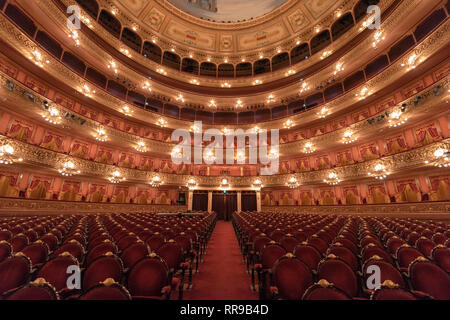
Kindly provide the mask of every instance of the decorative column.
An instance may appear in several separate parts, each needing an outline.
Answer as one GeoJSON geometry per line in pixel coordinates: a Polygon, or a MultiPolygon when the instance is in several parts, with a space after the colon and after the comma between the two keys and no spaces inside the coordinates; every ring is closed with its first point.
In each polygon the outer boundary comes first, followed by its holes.
{"type": "Polygon", "coordinates": [[[188,191],[188,210],[192,211],[193,203],[193,191],[188,191]]]}
{"type": "Polygon", "coordinates": [[[208,191],[208,211],[209,213],[212,212],[212,191],[208,191]]]}
{"type": "Polygon", "coordinates": [[[242,193],[243,192],[239,191],[237,193],[237,211],[238,213],[242,211],[242,206],[241,197],[242,193]]]}
{"type": "Polygon", "coordinates": [[[256,195],[257,207],[257,212],[261,212],[261,191],[256,191],[256,195]]]}

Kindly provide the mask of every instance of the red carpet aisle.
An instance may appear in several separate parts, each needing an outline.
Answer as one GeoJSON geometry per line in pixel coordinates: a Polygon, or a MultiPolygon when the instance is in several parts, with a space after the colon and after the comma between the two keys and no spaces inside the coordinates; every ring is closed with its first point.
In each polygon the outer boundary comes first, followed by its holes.
{"type": "Polygon", "coordinates": [[[251,277],[247,274],[246,270],[232,224],[231,222],[218,221],[209,243],[204,260],[199,267],[199,274],[193,276],[193,288],[189,291],[185,291],[183,300],[254,300],[258,298],[257,293],[251,291],[251,277]]]}

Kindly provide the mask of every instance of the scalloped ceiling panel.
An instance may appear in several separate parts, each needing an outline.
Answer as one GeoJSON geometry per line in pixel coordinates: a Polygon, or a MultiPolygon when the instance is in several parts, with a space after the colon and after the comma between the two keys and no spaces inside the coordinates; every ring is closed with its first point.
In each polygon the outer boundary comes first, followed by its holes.
{"type": "Polygon", "coordinates": [[[182,10],[196,17],[217,22],[233,22],[253,19],[264,15],[272,11],[288,1],[288,0],[218,0],[167,0],[172,4],[182,10]]]}

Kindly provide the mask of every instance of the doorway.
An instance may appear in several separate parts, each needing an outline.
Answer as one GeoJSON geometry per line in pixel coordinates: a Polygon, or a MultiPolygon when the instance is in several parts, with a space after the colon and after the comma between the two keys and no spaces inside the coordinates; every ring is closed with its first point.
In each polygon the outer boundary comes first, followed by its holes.
{"type": "Polygon", "coordinates": [[[231,220],[232,213],[237,210],[237,193],[234,191],[213,191],[212,198],[212,209],[217,215],[218,219],[222,220],[227,221],[231,220]]]}

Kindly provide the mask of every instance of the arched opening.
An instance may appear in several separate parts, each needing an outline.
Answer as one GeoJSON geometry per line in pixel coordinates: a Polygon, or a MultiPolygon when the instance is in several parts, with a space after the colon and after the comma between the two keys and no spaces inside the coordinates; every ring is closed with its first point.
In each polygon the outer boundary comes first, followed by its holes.
{"type": "Polygon", "coordinates": [[[202,62],[200,66],[200,75],[203,76],[216,77],[217,70],[217,66],[215,64],[208,62],[202,62]]]}
{"type": "Polygon", "coordinates": [[[295,64],[308,58],[309,56],[309,47],[307,43],[303,43],[296,47],[291,50],[291,64],[295,64]]]}
{"type": "Polygon", "coordinates": [[[367,13],[367,9],[370,5],[374,5],[378,4],[379,0],[360,0],[356,5],[353,10],[356,22],[360,21],[367,13]]]}
{"type": "Polygon", "coordinates": [[[272,58],[272,71],[274,71],[282,69],[287,67],[290,65],[289,60],[289,54],[285,52],[277,55],[272,58]]]}
{"type": "Polygon", "coordinates": [[[36,36],[36,41],[43,47],[51,54],[57,58],[59,59],[60,58],[63,51],[62,47],[59,44],[59,43],[44,32],[39,30],[36,36]]]}
{"type": "Polygon", "coordinates": [[[364,83],[365,80],[363,71],[358,71],[353,74],[345,79],[344,81],[344,85],[345,91],[348,91],[354,88],[363,83],[364,83]]]}
{"type": "Polygon", "coordinates": [[[173,53],[169,52],[164,52],[162,64],[168,67],[178,70],[180,69],[180,57],[177,55],[173,53]]]}
{"type": "Polygon", "coordinates": [[[434,12],[429,16],[421,23],[419,25],[414,32],[415,37],[417,42],[421,40],[443,21],[445,20],[446,16],[444,9],[439,9],[434,12]]]}
{"type": "Polygon", "coordinates": [[[311,54],[314,54],[320,51],[326,47],[330,44],[331,44],[331,39],[330,34],[328,30],[324,30],[312,39],[310,43],[311,49],[311,54]]]}
{"type": "Polygon", "coordinates": [[[86,79],[87,79],[92,82],[98,86],[102,88],[105,88],[107,80],[106,77],[96,70],[91,68],[88,68],[86,72],[86,79]]]}
{"type": "Polygon", "coordinates": [[[389,51],[389,55],[391,63],[397,59],[414,46],[415,43],[412,35],[409,35],[404,38],[395,44],[389,51]]]}
{"type": "Polygon", "coordinates": [[[70,53],[69,52],[65,52],[62,59],[63,64],[64,64],[71,69],[81,75],[84,75],[84,70],[85,72],[86,67],[83,61],[82,61],[70,53]]]}
{"type": "Polygon", "coordinates": [[[334,85],[329,87],[324,90],[324,97],[325,101],[329,101],[335,98],[343,93],[342,83],[338,83],[334,85]]]}
{"type": "Polygon", "coordinates": [[[119,39],[120,38],[121,26],[120,22],[108,12],[106,10],[102,10],[100,14],[98,22],[101,25],[111,34],[115,37],[119,39]]]}
{"type": "Polygon", "coordinates": [[[347,13],[332,25],[331,29],[332,31],[332,38],[334,42],[337,39],[354,26],[354,24],[353,17],[351,13],[347,13]]]}
{"type": "Polygon", "coordinates": [[[199,71],[199,66],[198,62],[192,59],[188,58],[184,58],[182,62],[182,71],[196,75],[198,75],[199,71]]]}
{"type": "Polygon", "coordinates": [[[218,67],[218,76],[221,77],[234,77],[234,66],[231,64],[220,64],[218,67]]]}
{"type": "Polygon", "coordinates": [[[33,21],[23,12],[17,7],[15,5],[9,4],[8,5],[5,11],[6,16],[7,16],[26,33],[31,36],[33,36],[37,28],[33,21]]]}
{"type": "Polygon", "coordinates": [[[152,43],[147,41],[145,42],[144,42],[142,54],[147,58],[155,62],[160,63],[161,63],[161,59],[162,51],[159,47],[152,43]]]}
{"type": "Polygon", "coordinates": [[[237,65],[236,66],[236,77],[241,77],[252,76],[252,67],[251,63],[247,62],[245,63],[241,63],[237,65]]]}
{"type": "Polygon", "coordinates": [[[261,59],[263,60],[259,60],[254,63],[254,74],[260,74],[270,72],[270,60],[268,59],[261,59]]]}
{"type": "Polygon", "coordinates": [[[95,20],[97,19],[99,7],[96,1],[94,0],[77,0],[75,1],[95,20]]]}
{"type": "Polygon", "coordinates": [[[122,32],[122,34],[121,41],[126,45],[138,52],[140,52],[141,48],[142,42],[141,38],[134,32],[128,28],[124,28],[122,32]]]}
{"type": "Polygon", "coordinates": [[[386,55],[382,55],[374,61],[367,65],[365,69],[366,77],[369,78],[379,73],[380,72],[390,64],[386,55]]]}

